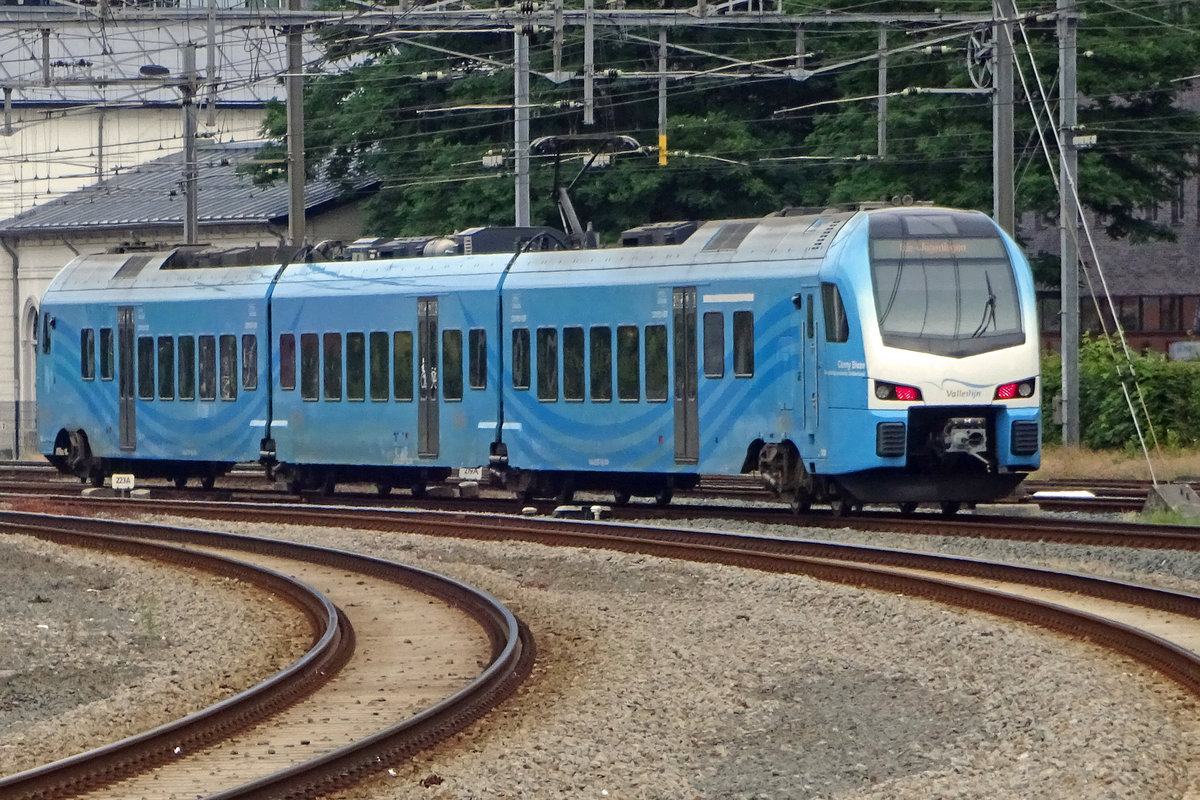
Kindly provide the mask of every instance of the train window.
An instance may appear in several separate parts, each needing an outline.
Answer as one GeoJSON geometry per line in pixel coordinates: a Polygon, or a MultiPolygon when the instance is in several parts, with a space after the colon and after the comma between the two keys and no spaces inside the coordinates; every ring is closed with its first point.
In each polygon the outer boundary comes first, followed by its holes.
{"type": "Polygon", "coordinates": [[[637,326],[623,325],[617,327],[617,392],[620,401],[635,402],[640,399],[639,331],[637,326]]]}
{"type": "Polygon", "coordinates": [[[317,334],[311,333],[301,334],[300,361],[300,376],[301,396],[304,401],[317,401],[319,397],[319,367],[320,363],[319,338],[317,334]]]}
{"type": "Polygon", "coordinates": [[[530,331],[526,328],[514,328],[512,334],[512,364],[513,386],[518,389],[528,389],[530,385],[530,331]]]}
{"type": "Polygon", "coordinates": [[[827,342],[836,343],[843,343],[849,340],[849,330],[846,312],[838,287],[831,283],[822,283],[822,296],[825,320],[825,334],[827,342]]]}
{"type": "Polygon", "coordinates": [[[178,342],[178,392],[180,400],[193,400],[195,396],[195,340],[193,336],[180,336],[178,342]]]}
{"type": "Polygon", "coordinates": [[[667,328],[663,325],[651,325],[645,327],[645,338],[646,400],[653,402],[663,402],[667,400],[668,370],[667,328]]]}
{"type": "Polygon", "coordinates": [[[411,331],[396,331],[393,336],[393,390],[396,401],[412,401],[414,388],[413,372],[414,368],[413,351],[413,335],[411,331]]]}
{"type": "Polygon", "coordinates": [[[351,332],[346,335],[346,391],[347,399],[351,401],[361,401],[365,400],[366,384],[366,342],[365,335],[360,332],[351,332]]]}
{"type": "Polygon", "coordinates": [[[159,387],[159,398],[163,400],[174,400],[175,386],[175,343],[173,338],[169,336],[160,336],[157,342],[158,377],[159,387]]]}
{"type": "Polygon", "coordinates": [[[149,400],[154,399],[154,371],[155,365],[153,337],[138,337],[137,344],[137,361],[138,395],[140,399],[149,400]]]}
{"type": "Polygon", "coordinates": [[[584,399],[585,387],[584,332],[582,327],[572,326],[563,328],[562,337],[562,374],[564,399],[568,401],[580,402],[584,399]]]}
{"type": "Polygon", "coordinates": [[[753,313],[749,311],[734,311],[733,316],[733,371],[735,377],[752,377],[754,372],[754,326],[753,313]]]}
{"type": "Polygon", "coordinates": [[[242,389],[252,391],[257,389],[258,368],[257,359],[257,337],[253,334],[243,334],[242,339],[242,389]]]}
{"type": "Polygon", "coordinates": [[[219,337],[220,374],[220,385],[221,399],[231,401],[237,399],[237,340],[235,335],[226,334],[219,337]]]}
{"type": "Polygon", "coordinates": [[[487,377],[486,330],[482,328],[470,329],[468,342],[469,350],[469,384],[472,389],[486,389],[487,377]]]}
{"type": "Polygon", "coordinates": [[[595,326],[590,329],[590,395],[593,402],[610,402],[612,398],[612,340],[611,329],[606,326],[595,326]]]}
{"type": "Polygon", "coordinates": [[[704,375],[709,378],[722,378],[724,374],[724,316],[722,312],[709,311],[703,315],[703,341],[704,375]]]}
{"type": "Polygon", "coordinates": [[[342,397],[342,338],[340,333],[324,333],[323,338],[323,370],[324,400],[329,401],[340,401],[342,397]]]}
{"type": "Polygon", "coordinates": [[[558,398],[558,339],[557,330],[553,328],[538,328],[537,333],[537,370],[538,374],[537,389],[538,399],[544,402],[556,402],[558,398]]]}
{"type": "Polygon", "coordinates": [[[100,331],[100,378],[103,380],[113,380],[114,374],[114,345],[113,330],[110,328],[102,328],[100,331]]]}
{"type": "Polygon", "coordinates": [[[199,339],[199,393],[200,399],[210,401],[216,399],[216,338],[211,335],[201,335],[199,339]]]}
{"type": "Polygon", "coordinates": [[[81,329],[81,341],[80,345],[81,361],[81,376],[83,380],[94,380],[95,376],[95,360],[94,329],[88,328],[81,329]]]}
{"type": "Polygon", "coordinates": [[[280,389],[285,390],[294,390],[296,385],[296,365],[295,334],[280,334],[279,346],[280,372],[280,389]]]}
{"type": "Polygon", "coordinates": [[[385,401],[389,399],[388,373],[389,365],[389,338],[387,333],[382,331],[374,331],[369,334],[369,343],[370,349],[369,388],[371,399],[375,401],[385,401]]]}
{"type": "Polygon", "coordinates": [[[443,398],[448,401],[461,401],[463,396],[463,348],[462,331],[455,329],[447,329],[442,331],[442,360],[441,364],[442,372],[441,379],[443,398]]]}

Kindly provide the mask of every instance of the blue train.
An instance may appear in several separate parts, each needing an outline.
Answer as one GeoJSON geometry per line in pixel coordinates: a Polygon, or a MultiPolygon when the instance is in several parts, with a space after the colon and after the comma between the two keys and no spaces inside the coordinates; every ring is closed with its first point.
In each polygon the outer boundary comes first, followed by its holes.
{"type": "Polygon", "coordinates": [[[944,511],[1004,496],[1040,463],[1039,347],[1032,275],[1019,249],[988,217],[977,212],[917,206],[813,213],[780,212],[763,218],[647,226],[623,233],[621,247],[565,250],[561,236],[539,229],[474,229],[445,240],[395,240],[377,259],[313,260],[311,253],[170,251],[78,256],[63,269],[43,296],[38,366],[38,432],[40,449],[59,469],[99,484],[114,471],[208,485],[237,463],[258,462],[292,489],[333,489],[339,481],[373,482],[383,493],[400,486],[416,493],[462,469],[486,469],[497,483],[527,497],[569,498],[578,490],[610,491],[618,504],[640,495],[664,504],[707,474],[755,473],[798,511],[822,501],[843,512],[868,503],[940,503],[944,511]]]}

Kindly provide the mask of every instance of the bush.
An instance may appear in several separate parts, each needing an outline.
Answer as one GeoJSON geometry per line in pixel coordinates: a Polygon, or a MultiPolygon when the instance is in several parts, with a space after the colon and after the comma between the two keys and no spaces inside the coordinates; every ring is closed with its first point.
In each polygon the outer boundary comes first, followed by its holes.
{"type": "MultiPolygon", "coordinates": [[[[1139,448],[1137,432],[1123,386],[1127,389],[1144,436],[1151,447],[1156,436],[1159,445],[1165,447],[1193,447],[1200,444],[1200,363],[1171,361],[1159,353],[1134,354],[1127,362],[1118,344],[1112,343],[1105,337],[1085,337],[1080,349],[1080,397],[1081,443],[1089,448],[1107,450],[1139,448]]],[[[1056,353],[1045,353],[1042,359],[1043,440],[1049,443],[1061,442],[1061,427],[1053,422],[1054,401],[1061,391],[1061,357],[1056,353]]]]}

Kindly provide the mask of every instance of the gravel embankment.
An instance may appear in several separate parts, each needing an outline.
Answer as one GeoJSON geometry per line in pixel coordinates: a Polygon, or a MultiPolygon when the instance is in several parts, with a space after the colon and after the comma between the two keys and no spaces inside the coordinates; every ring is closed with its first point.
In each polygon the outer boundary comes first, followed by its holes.
{"type": "MultiPolygon", "coordinates": [[[[793,577],[630,555],[512,543],[496,544],[361,532],[229,525],[227,529],[326,544],[432,569],[483,588],[505,602],[532,627],[539,645],[538,667],[518,696],[474,729],[340,798],[830,798],[862,800],[948,798],[1200,798],[1200,703],[1154,673],[1121,656],[1022,625],[920,601],[793,577]]],[[[943,547],[985,558],[1041,563],[1146,580],[1146,572],[1163,573],[1174,587],[1199,591],[1200,559],[1195,555],[952,540],[801,529],[800,535],[931,550],[943,547]]],[[[194,638],[186,672],[199,668],[204,647],[194,638]]],[[[189,641],[187,632],[172,633],[167,638],[189,641]]]]}
{"type": "Polygon", "coordinates": [[[222,700],[274,673],[301,656],[311,635],[301,614],[267,595],[238,582],[195,571],[176,570],[131,558],[51,544],[28,536],[0,536],[0,746],[0,775],[8,775],[155,727],[222,700]]]}

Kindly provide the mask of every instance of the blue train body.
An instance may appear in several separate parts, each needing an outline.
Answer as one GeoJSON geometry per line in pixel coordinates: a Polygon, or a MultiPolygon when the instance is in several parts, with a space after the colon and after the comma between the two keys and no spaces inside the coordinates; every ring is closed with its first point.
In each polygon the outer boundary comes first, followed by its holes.
{"type": "Polygon", "coordinates": [[[1040,431],[1037,327],[1031,274],[1018,248],[981,213],[921,207],[708,222],[676,244],[605,249],[507,252],[363,261],[288,262],[246,267],[197,267],[172,253],[82,256],[66,267],[45,293],[38,371],[40,447],[60,468],[95,481],[114,471],[208,481],[235,463],[258,460],[297,489],[361,480],[420,491],[458,468],[487,468],[499,482],[523,494],[568,496],[582,488],[668,499],[704,474],[760,473],[767,485],[799,509],[820,500],[845,509],[867,502],[939,502],[948,508],[1003,496],[1038,464],[1040,431]]]}

